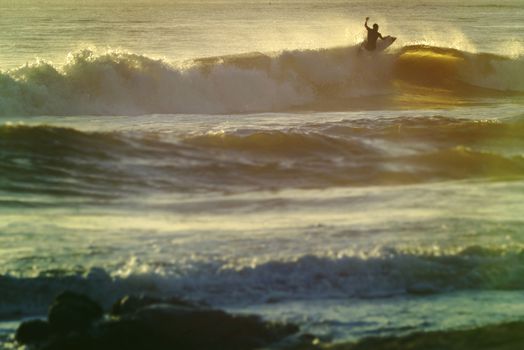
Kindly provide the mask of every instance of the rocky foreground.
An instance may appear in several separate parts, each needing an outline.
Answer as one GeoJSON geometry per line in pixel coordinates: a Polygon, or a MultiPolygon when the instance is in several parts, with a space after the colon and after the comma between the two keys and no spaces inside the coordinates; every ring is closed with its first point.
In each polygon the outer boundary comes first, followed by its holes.
{"type": "Polygon", "coordinates": [[[201,350],[210,349],[247,350],[265,347],[275,344],[300,330],[296,325],[267,322],[257,316],[243,315],[232,315],[220,310],[178,299],[162,299],[146,297],[127,296],[117,301],[109,314],[105,314],[100,306],[86,296],[70,292],[64,292],[58,296],[50,307],[47,320],[33,320],[22,323],[17,330],[15,337],[16,341],[37,350],[109,350],[122,349],[131,350],[196,349],[201,350]]]}
{"type": "Polygon", "coordinates": [[[190,350],[237,350],[266,349],[299,350],[327,349],[333,350],[524,350],[524,322],[515,322],[488,326],[467,330],[457,330],[433,332],[423,332],[397,337],[367,338],[355,343],[337,344],[322,343],[312,335],[300,334],[299,329],[296,325],[264,321],[260,317],[252,315],[232,315],[205,305],[187,301],[177,298],[163,299],[141,296],[125,296],[116,302],[109,313],[105,314],[99,305],[86,296],[71,292],[65,292],[56,297],[49,309],[47,320],[34,320],[23,322],[19,327],[15,336],[16,342],[35,350],[190,350]]]}

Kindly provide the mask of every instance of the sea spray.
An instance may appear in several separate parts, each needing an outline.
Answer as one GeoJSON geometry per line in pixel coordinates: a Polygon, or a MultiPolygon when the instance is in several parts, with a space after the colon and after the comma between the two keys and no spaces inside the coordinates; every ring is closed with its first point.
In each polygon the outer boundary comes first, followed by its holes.
{"type": "Polygon", "coordinates": [[[379,107],[412,108],[417,104],[405,95],[420,95],[423,87],[428,100],[447,91],[448,104],[454,105],[456,98],[472,96],[522,95],[523,61],[489,54],[474,54],[452,49],[423,46],[405,46],[386,54],[359,53],[358,46],[327,49],[284,51],[272,54],[257,53],[197,59],[180,66],[137,54],[122,52],[109,52],[99,55],[87,49],[72,53],[64,66],[57,67],[45,62],[38,62],[0,73],[0,115],[135,115],[155,113],[207,113],[211,114],[282,111],[296,109],[330,110],[379,107]]]}

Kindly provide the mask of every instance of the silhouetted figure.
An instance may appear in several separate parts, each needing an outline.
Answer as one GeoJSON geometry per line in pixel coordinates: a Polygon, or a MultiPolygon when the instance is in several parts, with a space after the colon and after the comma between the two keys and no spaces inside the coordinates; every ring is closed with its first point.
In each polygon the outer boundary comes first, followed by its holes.
{"type": "Polygon", "coordinates": [[[365,44],[365,48],[369,51],[374,51],[376,48],[376,43],[378,38],[384,39],[380,33],[379,34],[378,29],[379,27],[377,23],[373,24],[373,28],[370,28],[367,24],[369,17],[366,17],[365,26],[367,30],[367,40],[365,44]]]}

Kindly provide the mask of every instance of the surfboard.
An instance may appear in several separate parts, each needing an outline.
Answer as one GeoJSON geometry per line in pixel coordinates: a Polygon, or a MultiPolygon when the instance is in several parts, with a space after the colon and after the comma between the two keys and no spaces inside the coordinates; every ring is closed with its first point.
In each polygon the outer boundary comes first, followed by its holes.
{"type": "Polygon", "coordinates": [[[382,40],[378,40],[377,43],[376,47],[376,51],[383,51],[393,44],[395,42],[396,38],[397,37],[387,36],[382,40]]]}
{"type": "MultiPolygon", "coordinates": [[[[397,38],[391,36],[387,36],[383,38],[385,39],[378,39],[376,45],[376,49],[371,52],[380,52],[385,50],[395,42],[397,38]]],[[[367,51],[365,47],[366,41],[365,41],[361,44],[361,48],[367,51]]]]}

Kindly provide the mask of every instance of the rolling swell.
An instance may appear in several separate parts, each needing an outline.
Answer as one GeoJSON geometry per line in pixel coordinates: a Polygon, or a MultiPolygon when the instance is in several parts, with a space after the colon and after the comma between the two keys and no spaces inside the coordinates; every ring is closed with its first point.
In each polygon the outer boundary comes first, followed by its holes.
{"type": "Polygon", "coordinates": [[[416,45],[403,47],[395,52],[373,56],[358,53],[358,47],[346,47],[329,49],[285,51],[271,55],[259,53],[197,59],[178,66],[137,54],[118,52],[100,54],[87,50],[71,53],[65,66],[57,67],[45,62],[40,62],[0,73],[0,115],[133,115],[157,113],[206,113],[210,114],[279,111],[298,109],[337,110],[385,107],[412,108],[422,104],[431,106],[445,104],[450,105],[462,103],[464,98],[523,95],[523,58],[514,59],[488,54],[477,54],[451,49],[416,45]]]}
{"type": "Polygon", "coordinates": [[[521,179],[524,175],[524,159],[522,155],[524,124],[518,119],[502,122],[468,120],[435,116],[344,120],[339,122],[309,123],[296,128],[236,130],[195,134],[183,133],[167,137],[146,131],[138,133],[114,132],[87,132],[68,128],[47,126],[9,125],[0,126],[0,168],[1,190],[9,193],[71,196],[96,200],[109,200],[151,191],[188,192],[207,190],[218,191],[233,191],[251,189],[316,188],[419,183],[457,179],[521,179]]]}

